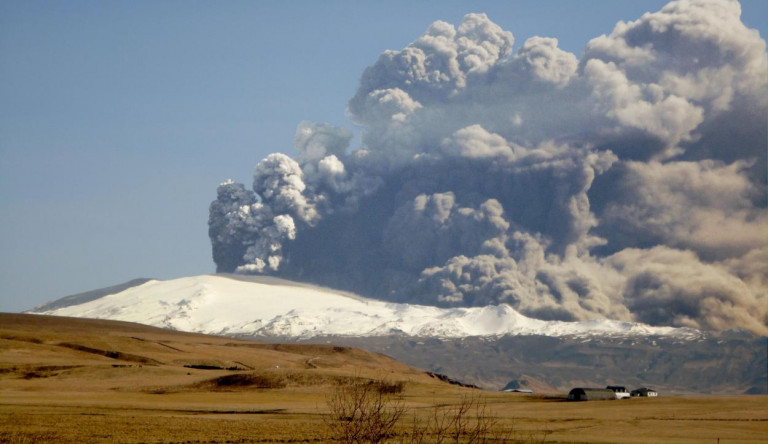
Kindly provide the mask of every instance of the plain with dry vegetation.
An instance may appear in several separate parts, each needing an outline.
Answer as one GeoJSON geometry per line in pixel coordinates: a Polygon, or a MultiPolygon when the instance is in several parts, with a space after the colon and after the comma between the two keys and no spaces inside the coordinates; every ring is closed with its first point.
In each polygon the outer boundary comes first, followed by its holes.
{"type": "Polygon", "coordinates": [[[665,398],[604,402],[566,403],[564,396],[549,397],[487,391],[457,386],[382,355],[348,347],[314,344],[271,344],[169,331],[121,322],[0,314],[0,443],[54,442],[59,443],[105,442],[110,443],[230,442],[245,443],[310,442],[409,443],[536,443],[544,442],[625,443],[670,443],[733,442],[768,443],[768,396],[665,398]]]}
{"type": "Polygon", "coordinates": [[[403,382],[393,383],[383,380],[373,380],[355,379],[339,385],[328,395],[326,421],[330,434],[328,438],[345,444],[372,444],[387,443],[410,444],[480,444],[493,443],[506,444],[545,443],[548,431],[530,431],[524,436],[515,432],[513,425],[501,423],[491,410],[486,398],[476,393],[464,393],[460,395],[456,404],[438,404],[420,411],[406,408],[402,394],[403,382]],[[403,423],[409,423],[410,427],[404,427],[403,423]]]}

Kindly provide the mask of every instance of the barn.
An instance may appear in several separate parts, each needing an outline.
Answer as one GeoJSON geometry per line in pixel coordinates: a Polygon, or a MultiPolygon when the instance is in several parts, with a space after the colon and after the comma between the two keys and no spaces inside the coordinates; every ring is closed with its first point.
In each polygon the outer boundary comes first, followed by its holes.
{"type": "Polygon", "coordinates": [[[655,390],[643,387],[644,388],[639,388],[631,391],[631,396],[634,397],[656,397],[659,395],[658,394],[655,390]]]}
{"type": "Polygon", "coordinates": [[[630,392],[623,386],[612,386],[610,385],[605,388],[613,391],[615,395],[616,399],[620,399],[629,398],[630,396],[630,392]]]}
{"type": "Polygon", "coordinates": [[[612,400],[616,399],[614,391],[609,389],[595,388],[573,388],[568,395],[568,401],[581,401],[604,400],[612,400]]]}

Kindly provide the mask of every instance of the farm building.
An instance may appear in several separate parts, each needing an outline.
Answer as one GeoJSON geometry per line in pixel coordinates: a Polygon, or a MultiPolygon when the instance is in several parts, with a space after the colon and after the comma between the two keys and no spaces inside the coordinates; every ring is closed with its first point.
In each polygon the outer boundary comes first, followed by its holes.
{"type": "Polygon", "coordinates": [[[658,394],[655,390],[643,387],[644,388],[639,388],[631,391],[631,393],[630,393],[632,397],[656,397],[659,395],[658,394]]]}
{"type": "Polygon", "coordinates": [[[613,390],[598,388],[574,388],[569,392],[567,400],[572,401],[581,401],[604,400],[613,400],[617,398],[613,390]]]}
{"type": "Polygon", "coordinates": [[[612,386],[610,385],[605,388],[612,391],[613,391],[615,395],[616,399],[630,398],[630,392],[623,386],[612,386]]]}

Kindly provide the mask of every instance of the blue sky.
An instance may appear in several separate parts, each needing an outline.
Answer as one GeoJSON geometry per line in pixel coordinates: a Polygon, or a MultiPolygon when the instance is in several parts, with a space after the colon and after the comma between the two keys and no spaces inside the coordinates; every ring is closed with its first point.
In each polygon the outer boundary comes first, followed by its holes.
{"type": "MultiPolygon", "coordinates": [[[[636,20],[644,11],[657,10],[666,2],[624,0],[467,2],[253,1],[211,2],[167,1],[54,1],[2,1],[0,5],[0,311],[21,311],[48,300],[141,277],[171,278],[213,272],[207,229],[207,210],[218,184],[229,177],[249,184],[252,167],[269,152],[282,151],[293,155],[291,144],[297,124],[303,120],[326,122],[356,130],[345,116],[346,101],[354,95],[360,74],[384,49],[401,49],[438,19],[457,24],[467,12],[484,12],[501,27],[514,33],[517,47],[531,35],[558,37],[561,48],[579,55],[589,39],[610,31],[618,20],[636,20]]],[[[768,1],[742,1],[744,23],[768,34],[768,1]]]]}

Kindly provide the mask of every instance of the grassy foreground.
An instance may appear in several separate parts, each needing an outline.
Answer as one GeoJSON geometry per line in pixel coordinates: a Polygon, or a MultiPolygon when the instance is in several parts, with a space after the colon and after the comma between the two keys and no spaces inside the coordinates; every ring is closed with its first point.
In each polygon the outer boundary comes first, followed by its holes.
{"type": "Polygon", "coordinates": [[[342,387],[356,381],[382,380],[398,390],[386,397],[386,407],[401,406],[402,414],[387,442],[411,442],[414,420],[423,425],[453,411],[469,398],[483,405],[483,409],[468,412],[471,420],[478,414],[510,442],[669,443],[768,443],[768,396],[708,397],[678,397],[578,403],[566,403],[563,398],[481,391],[452,386],[382,355],[351,348],[328,345],[277,345],[168,331],[128,323],[23,315],[0,314],[0,442],[20,443],[51,442],[332,442],[327,399],[342,387]]]}

